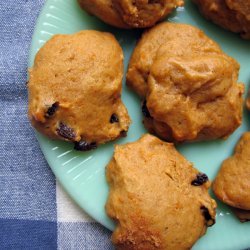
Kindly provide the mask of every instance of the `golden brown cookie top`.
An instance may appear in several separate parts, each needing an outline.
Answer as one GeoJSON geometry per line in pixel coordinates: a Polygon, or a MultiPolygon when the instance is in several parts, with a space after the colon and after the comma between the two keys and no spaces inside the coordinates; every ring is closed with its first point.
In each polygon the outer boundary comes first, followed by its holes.
{"type": "Polygon", "coordinates": [[[250,110],[250,98],[247,98],[246,105],[248,110],[250,110]]]}
{"type": "Polygon", "coordinates": [[[169,14],[174,9],[179,6],[183,6],[184,1],[180,0],[156,0],[152,1],[132,0],[111,0],[125,23],[132,27],[138,27],[142,28],[146,27],[150,27],[169,14]]]}
{"type": "Polygon", "coordinates": [[[183,0],[162,0],[146,1],[136,0],[134,1],[130,0],[78,0],[80,6],[91,14],[96,16],[105,22],[116,27],[123,28],[139,28],[152,27],[156,23],[165,17],[175,9],[176,7],[183,6],[184,2],[183,0]]]}
{"type": "Polygon", "coordinates": [[[244,91],[244,86],[237,83],[239,69],[239,65],[235,60],[224,53],[220,48],[218,44],[208,37],[200,30],[190,25],[170,23],[163,23],[156,26],[144,34],[135,49],[131,58],[127,75],[127,84],[141,96],[146,100],[146,105],[149,115],[145,118],[144,123],[146,127],[151,133],[155,133],[161,138],[170,141],[188,141],[209,140],[219,138],[225,138],[231,134],[241,123],[242,119],[242,95],[244,91]]]}
{"type": "Polygon", "coordinates": [[[80,32],[72,35],[57,35],[51,38],[40,50],[36,56],[34,65],[30,72],[30,78],[28,86],[29,90],[29,116],[34,127],[46,135],[52,138],[74,141],[83,141],[97,144],[112,140],[120,136],[121,132],[127,131],[130,121],[127,111],[120,98],[122,86],[123,66],[123,54],[121,48],[112,34],[89,30],[80,32]]]}
{"type": "Polygon", "coordinates": [[[112,0],[78,0],[79,3],[82,9],[86,10],[88,13],[96,16],[108,24],[113,25],[119,28],[123,28],[127,29],[130,28],[128,24],[126,24],[120,16],[116,9],[114,8],[112,0]]]}
{"type": "Polygon", "coordinates": [[[238,1],[232,0],[193,0],[198,6],[202,14],[208,19],[219,25],[224,28],[236,33],[240,33],[242,37],[246,39],[250,39],[250,0],[236,0],[238,1]]]}
{"type": "Polygon", "coordinates": [[[249,111],[250,109],[250,91],[248,91],[248,96],[246,100],[246,106],[249,111]]]}
{"type": "Polygon", "coordinates": [[[186,50],[172,53],[170,48],[174,47],[168,44],[158,50],[166,50],[159,52],[152,66],[148,80],[147,105],[151,116],[156,120],[167,124],[171,130],[171,136],[177,141],[213,139],[226,137],[230,134],[241,124],[242,114],[242,100],[243,86],[237,83],[239,65],[235,60],[221,52],[217,52],[217,46],[215,52],[211,46],[209,49],[197,46],[197,50],[188,48],[186,50]]]}
{"type": "Polygon", "coordinates": [[[230,9],[231,9],[235,11],[239,14],[243,15],[246,19],[246,20],[250,21],[250,1],[248,0],[236,0],[238,1],[232,0],[226,0],[226,2],[230,9]]]}
{"type": "Polygon", "coordinates": [[[106,210],[109,216],[118,222],[117,227],[112,236],[112,240],[118,249],[181,249],[190,249],[193,244],[205,233],[207,225],[212,225],[214,221],[216,204],[214,200],[210,198],[207,191],[210,185],[206,175],[200,173],[180,154],[176,150],[172,144],[166,143],[151,135],[147,134],[135,142],[116,146],[114,155],[106,170],[107,179],[110,186],[110,193],[106,206],[106,210]]]}
{"type": "Polygon", "coordinates": [[[153,28],[143,33],[143,35],[133,52],[130,61],[127,74],[127,84],[141,96],[145,98],[147,91],[147,81],[150,70],[151,67],[157,54],[165,53],[167,52],[171,55],[176,56],[185,53],[186,50],[191,51],[191,53],[195,50],[198,54],[200,50],[209,52],[210,51],[215,53],[221,51],[219,47],[215,42],[210,39],[200,30],[190,25],[164,22],[157,25],[153,28]],[[164,51],[158,49],[165,45],[164,51]],[[166,50],[168,47],[168,51],[166,50]]]}
{"type": "Polygon", "coordinates": [[[246,210],[250,210],[250,132],[245,132],[239,141],[235,149],[234,155],[224,161],[213,184],[213,190],[216,196],[222,201],[230,206],[246,210]]]}

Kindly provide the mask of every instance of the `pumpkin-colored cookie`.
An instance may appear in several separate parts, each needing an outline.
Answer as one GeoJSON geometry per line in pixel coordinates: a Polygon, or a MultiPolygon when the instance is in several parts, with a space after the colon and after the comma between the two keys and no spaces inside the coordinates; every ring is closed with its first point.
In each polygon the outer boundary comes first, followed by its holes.
{"type": "Polygon", "coordinates": [[[240,33],[242,37],[246,39],[250,39],[250,0],[193,0],[198,6],[201,12],[207,19],[212,21],[222,27],[226,29],[236,33],[240,33]]]}
{"type": "Polygon", "coordinates": [[[144,124],[149,131],[156,134],[163,139],[170,141],[189,141],[208,140],[227,137],[241,124],[242,118],[242,95],[244,91],[244,85],[238,83],[239,64],[232,58],[224,53],[216,43],[205,35],[202,31],[190,25],[170,23],[163,23],[156,26],[144,34],[133,52],[130,62],[127,74],[127,84],[134,90],[144,99],[143,110],[147,110],[145,117],[144,124]]]}
{"type": "Polygon", "coordinates": [[[89,14],[97,16],[100,19],[106,23],[112,25],[116,26],[115,27],[128,29],[130,27],[123,20],[120,16],[116,9],[114,8],[112,0],[78,0],[79,4],[80,4],[81,8],[88,12],[89,14]]]}
{"type": "Polygon", "coordinates": [[[224,161],[213,184],[213,190],[216,196],[223,202],[233,207],[237,208],[235,213],[239,215],[239,218],[246,219],[250,219],[250,132],[245,132],[239,141],[235,149],[234,155],[224,161]]]}
{"type": "Polygon", "coordinates": [[[57,35],[50,39],[39,51],[36,56],[34,66],[30,70],[30,77],[28,85],[29,95],[29,117],[33,125],[36,129],[50,138],[70,141],[75,142],[75,149],[82,150],[86,150],[94,148],[98,145],[115,139],[123,135],[128,129],[130,121],[126,108],[121,101],[121,97],[123,70],[123,54],[121,48],[112,34],[95,31],[82,31],[72,35],[57,35]]]}
{"type": "Polygon", "coordinates": [[[96,16],[105,22],[116,27],[128,29],[129,28],[141,28],[150,27],[154,25],[169,14],[176,8],[184,4],[184,0],[156,0],[152,1],[130,0],[77,0],[82,8],[91,14],[96,16]]]}
{"type": "Polygon", "coordinates": [[[190,249],[193,245],[201,236],[205,234],[207,227],[213,225],[215,220],[215,212],[216,202],[208,195],[208,189],[210,185],[207,176],[196,169],[181,154],[177,152],[173,144],[167,143],[151,135],[147,134],[135,142],[116,146],[113,158],[108,165],[106,171],[107,180],[110,187],[109,197],[106,206],[107,214],[112,218],[118,222],[117,226],[112,236],[112,241],[115,245],[116,249],[137,250],[182,250],[190,249]]]}
{"type": "Polygon", "coordinates": [[[192,48],[196,49],[197,51],[204,46],[206,50],[212,49],[219,52],[220,50],[219,46],[205,35],[203,32],[194,27],[190,25],[165,22],[163,22],[144,32],[141,38],[137,44],[130,59],[127,75],[127,85],[135,91],[141,97],[145,98],[147,93],[148,78],[150,71],[152,65],[156,57],[158,51],[161,46],[170,44],[169,49],[171,51],[171,55],[182,53],[186,50],[192,50],[192,48]]]}

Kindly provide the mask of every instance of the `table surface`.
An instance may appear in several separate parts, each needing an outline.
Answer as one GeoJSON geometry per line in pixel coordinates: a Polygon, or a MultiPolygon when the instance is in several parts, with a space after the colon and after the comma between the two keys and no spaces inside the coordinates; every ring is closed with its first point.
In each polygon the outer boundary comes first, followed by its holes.
{"type": "Polygon", "coordinates": [[[0,0],[0,126],[1,143],[0,158],[0,249],[89,249],[93,250],[108,249],[113,249],[110,240],[110,232],[92,220],[75,205],[56,181],[42,154],[32,129],[27,118],[27,91],[26,87],[27,75],[27,64],[29,49],[36,20],[45,0],[0,0]]]}

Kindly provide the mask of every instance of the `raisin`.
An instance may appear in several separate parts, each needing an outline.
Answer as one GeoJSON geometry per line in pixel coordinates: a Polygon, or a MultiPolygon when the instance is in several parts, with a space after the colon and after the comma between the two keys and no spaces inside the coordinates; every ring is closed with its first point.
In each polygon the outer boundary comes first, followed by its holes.
{"type": "Polygon", "coordinates": [[[69,127],[65,124],[62,122],[60,122],[59,127],[57,129],[57,133],[62,137],[67,139],[72,140],[76,137],[76,135],[73,129],[69,127]]]}
{"type": "Polygon", "coordinates": [[[142,112],[145,117],[150,118],[151,118],[151,116],[148,109],[146,105],[146,100],[145,100],[142,105],[142,112]]]}
{"type": "Polygon", "coordinates": [[[204,217],[207,222],[208,223],[206,223],[208,227],[213,226],[215,223],[215,219],[212,218],[210,214],[208,209],[204,206],[201,206],[200,208],[204,217]]]}
{"type": "Polygon", "coordinates": [[[80,142],[75,142],[75,144],[74,149],[80,151],[87,151],[92,150],[97,148],[97,144],[95,142],[89,143],[85,141],[78,141],[80,142]]]}
{"type": "Polygon", "coordinates": [[[56,102],[52,104],[53,105],[49,107],[47,111],[45,116],[48,117],[49,117],[53,116],[56,111],[58,110],[59,106],[59,102],[56,102]]]}
{"type": "Polygon", "coordinates": [[[120,132],[120,137],[126,137],[127,135],[127,131],[124,130],[120,132]]]}
{"type": "Polygon", "coordinates": [[[191,183],[191,185],[195,186],[199,186],[208,181],[208,176],[206,174],[202,173],[198,173],[196,177],[196,179],[194,179],[191,183]]]}
{"type": "Polygon", "coordinates": [[[110,123],[118,123],[119,121],[119,119],[117,115],[116,114],[112,114],[110,119],[110,123]]]}

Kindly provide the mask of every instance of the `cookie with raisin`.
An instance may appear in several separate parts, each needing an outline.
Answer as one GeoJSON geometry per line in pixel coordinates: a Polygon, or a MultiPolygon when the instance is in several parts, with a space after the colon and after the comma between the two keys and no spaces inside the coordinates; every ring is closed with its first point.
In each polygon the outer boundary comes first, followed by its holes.
{"type": "Polygon", "coordinates": [[[108,33],[89,30],[70,35],[55,35],[40,49],[36,56],[34,65],[29,72],[30,77],[28,85],[29,97],[29,117],[33,126],[40,132],[51,138],[75,142],[75,149],[80,150],[88,150],[96,148],[98,144],[102,144],[120,137],[129,129],[130,119],[127,110],[121,100],[122,81],[123,73],[123,53],[121,48],[114,36],[108,33]]]}
{"type": "Polygon", "coordinates": [[[116,145],[113,157],[108,165],[106,169],[106,175],[110,190],[109,196],[106,205],[107,214],[117,222],[117,226],[112,236],[112,241],[117,249],[143,250],[147,249],[176,250],[190,249],[198,239],[204,235],[208,226],[212,226],[215,222],[215,213],[216,203],[207,192],[210,185],[208,178],[204,173],[200,173],[197,169],[176,150],[173,144],[164,142],[152,135],[146,134],[137,141],[123,145],[116,145]]]}
{"type": "Polygon", "coordinates": [[[236,130],[240,125],[242,121],[242,113],[244,85],[238,82],[239,65],[237,61],[223,52],[218,44],[204,34],[204,32],[195,27],[186,24],[168,23],[162,23],[144,33],[144,34],[134,50],[129,65],[127,76],[127,84],[144,99],[143,114],[147,107],[147,113],[144,120],[144,124],[148,131],[155,134],[164,140],[180,142],[187,141],[196,141],[209,140],[221,138],[226,138],[236,130]]]}

